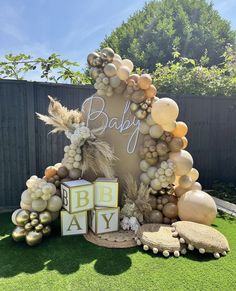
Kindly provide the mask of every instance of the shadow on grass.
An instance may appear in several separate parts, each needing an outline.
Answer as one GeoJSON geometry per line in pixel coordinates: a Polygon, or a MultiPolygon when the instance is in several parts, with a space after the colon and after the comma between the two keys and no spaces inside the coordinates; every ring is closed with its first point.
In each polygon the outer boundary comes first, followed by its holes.
{"type": "MultiPolygon", "coordinates": [[[[18,243],[14,242],[11,237],[11,232],[14,228],[10,221],[10,215],[6,215],[9,217],[4,224],[4,229],[1,229],[1,236],[3,237],[0,241],[0,277],[12,277],[22,273],[27,273],[31,274],[36,273],[44,269],[51,271],[55,270],[62,274],[70,274],[78,271],[82,265],[95,263],[94,268],[98,273],[108,275],[118,275],[128,270],[132,264],[129,255],[137,251],[137,248],[125,249],[109,249],[96,246],[88,242],[81,236],[75,236],[61,237],[60,232],[59,225],[54,225],[52,234],[49,238],[45,238],[40,245],[33,247],[28,247],[25,242],[18,243]]],[[[2,218],[0,223],[2,226],[2,218]]],[[[3,214],[0,217],[3,218],[3,214]]]]}

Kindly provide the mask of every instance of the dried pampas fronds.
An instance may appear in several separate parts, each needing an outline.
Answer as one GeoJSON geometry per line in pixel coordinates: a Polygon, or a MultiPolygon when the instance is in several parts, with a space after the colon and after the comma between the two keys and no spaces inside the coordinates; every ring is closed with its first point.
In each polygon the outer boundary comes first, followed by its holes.
{"type": "Polygon", "coordinates": [[[81,149],[82,149],[82,170],[83,174],[86,170],[92,170],[96,175],[101,174],[108,178],[113,178],[114,176],[113,163],[116,159],[110,146],[107,142],[102,141],[98,139],[93,139],[95,140],[87,140],[81,149]]]}
{"type": "Polygon", "coordinates": [[[48,125],[52,125],[54,128],[51,132],[52,133],[60,132],[62,131],[73,130],[73,123],[78,123],[82,122],[82,114],[80,111],[72,110],[68,110],[66,107],[62,106],[60,102],[55,100],[50,96],[47,97],[50,99],[50,103],[48,109],[48,116],[37,113],[38,118],[44,122],[48,125]]]}
{"type": "Polygon", "coordinates": [[[149,188],[142,183],[141,183],[139,187],[138,188],[137,183],[134,178],[130,175],[128,175],[128,176],[125,180],[125,195],[124,193],[125,202],[124,206],[121,211],[121,215],[122,214],[129,217],[133,216],[137,218],[140,223],[144,222],[145,217],[149,217],[148,216],[152,209],[150,204],[149,203],[150,188],[149,188]]]}

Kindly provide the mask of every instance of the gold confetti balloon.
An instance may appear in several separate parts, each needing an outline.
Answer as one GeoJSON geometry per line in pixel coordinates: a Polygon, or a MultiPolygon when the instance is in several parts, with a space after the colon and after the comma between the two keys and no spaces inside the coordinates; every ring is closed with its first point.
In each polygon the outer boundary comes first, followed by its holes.
{"type": "Polygon", "coordinates": [[[26,236],[26,241],[29,246],[34,246],[38,244],[42,241],[42,238],[43,236],[41,232],[34,231],[30,231],[26,236]]]}
{"type": "Polygon", "coordinates": [[[17,242],[22,241],[24,240],[27,232],[26,231],[24,228],[25,227],[18,226],[13,230],[12,234],[12,238],[15,239],[13,240],[17,242]]]}
{"type": "Polygon", "coordinates": [[[52,216],[50,212],[48,211],[44,211],[40,213],[39,216],[39,220],[41,224],[46,225],[51,223],[52,221],[52,216]]]}
{"type": "Polygon", "coordinates": [[[30,217],[30,212],[27,210],[22,210],[18,212],[15,218],[15,221],[18,226],[24,226],[28,221],[29,223],[30,217]]]}

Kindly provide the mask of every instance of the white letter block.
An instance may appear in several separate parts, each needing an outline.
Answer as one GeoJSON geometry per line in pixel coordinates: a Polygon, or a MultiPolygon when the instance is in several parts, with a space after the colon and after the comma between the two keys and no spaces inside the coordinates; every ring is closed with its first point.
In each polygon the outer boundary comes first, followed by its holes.
{"type": "Polygon", "coordinates": [[[94,183],[95,187],[95,206],[110,207],[117,207],[118,205],[118,180],[117,178],[113,179],[103,178],[97,178],[94,183]]]}
{"type": "Polygon", "coordinates": [[[86,234],[88,229],[87,216],[87,211],[80,212],[72,214],[71,214],[66,211],[61,211],[61,235],[64,236],[69,235],[86,234]]]}
{"type": "Polygon", "coordinates": [[[81,211],[89,210],[94,208],[94,185],[89,182],[85,180],[73,180],[75,181],[70,181],[62,183],[61,188],[61,194],[63,203],[63,207],[70,213],[75,213],[81,211]]]}
{"type": "Polygon", "coordinates": [[[119,223],[119,207],[115,208],[110,208],[96,207],[96,208],[90,211],[89,214],[89,226],[95,234],[99,234],[104,233],[118,231],[119,223]]]}

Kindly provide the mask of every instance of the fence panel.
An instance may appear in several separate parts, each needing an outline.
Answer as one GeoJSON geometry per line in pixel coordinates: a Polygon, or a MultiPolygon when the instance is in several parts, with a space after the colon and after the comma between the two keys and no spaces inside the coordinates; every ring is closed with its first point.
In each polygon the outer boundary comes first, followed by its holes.
{"type": "MultiPolygon", "coordinates": [[[[36,118],[35,112],[46,114],[48,105],[48,95],[56,97],[68,108],[80,108],[83,101],[94,93],[94,89],[90,86],[77,86],[62,84],[54,84],[8,80],[0,80],[0,160],[2,167],[0,173],[0,209],[14,207],[19,204],[21,192],[25,189],[25,182],[29,176],[36,174],[42,177],[44,168],[61,160],[63,156],[63,147],[68,142],[63,134],[48,134],[51,129],[36,118]]],[[[236,97],[230,97],[170,96],[177,101],[180,109],[179,119],[188,123],[189,131],[188,135],[189,145],[188,149],[194,158],[194,165],[200,172],[200,182],[208,189],[216,179],[225,182],[235,182],[236,164],[236,149],[235,145],[236,137],[236,97]]]]}

